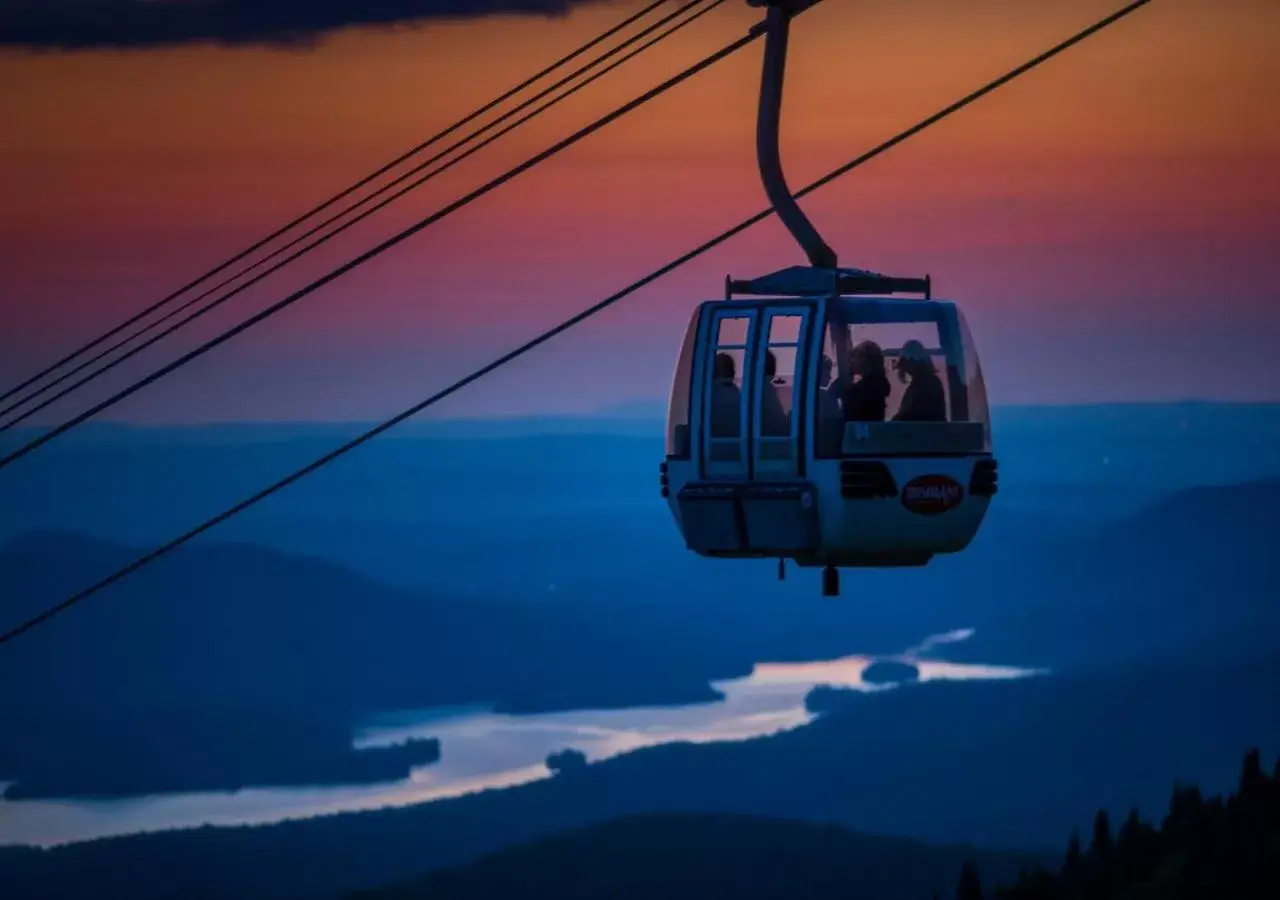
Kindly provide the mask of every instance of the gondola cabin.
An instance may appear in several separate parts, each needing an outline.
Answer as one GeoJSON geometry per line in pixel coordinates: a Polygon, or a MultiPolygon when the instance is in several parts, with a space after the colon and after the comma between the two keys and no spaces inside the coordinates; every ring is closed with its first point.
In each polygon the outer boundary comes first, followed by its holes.
{"type": "Polygon", "coordinates": [[[961,311],[953,302],[849,293],[877,285],[929,293],[928,279],[904,285],[901,280],[845,269],[835,284],[820,271],[798,267],[752,282],[729,282],[726,299],[701,304],[693,315],[677,363],[669,407],[666,459],[661,466],[661,489],[690,550],[709,557],[770,557],[826,568],[825,593],[838,592],[837,567],[921,566],[935,555],[961,551],[973,540],[997,487],[988,406],[979,359],[961,311]]]}
{"type": "Polygon", "coordinates": [[[774,210],[810,262],[746,282],[726,279],[725,299],[702,304],[693,315],[678,360],[669,408],[666,458],[661,464],[661,489],[690,550],[709,557],[777,557],[781,578],[785,560],[823,568],[823,594],[838,594],[838,568],[920,566],[936,555],[964,550],[976,534],[997,487],[987,400],[977,353],[957,305],[932,299],[930,279],[897,278],[839,266],[837,255],[813,226],[786,185],[779,154],[779,125],[790,22],[814,0],[747,0],[766,9],[765,46],[757,128],[757,154],[763,185],[774,210]]]}

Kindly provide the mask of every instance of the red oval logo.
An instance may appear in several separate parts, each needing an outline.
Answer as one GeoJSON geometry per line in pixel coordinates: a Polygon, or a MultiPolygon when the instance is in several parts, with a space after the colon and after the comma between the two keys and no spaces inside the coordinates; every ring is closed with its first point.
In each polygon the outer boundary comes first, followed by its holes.
{"type": "Polygon", "coordinates": [[[920,515],[936,515],[947,511],[960,504],[964,496],[964,491],[961,485],[953,479],[944,475],[924,475],[911,480],[902,488],[901,503],[909,510],[920,515]]]}

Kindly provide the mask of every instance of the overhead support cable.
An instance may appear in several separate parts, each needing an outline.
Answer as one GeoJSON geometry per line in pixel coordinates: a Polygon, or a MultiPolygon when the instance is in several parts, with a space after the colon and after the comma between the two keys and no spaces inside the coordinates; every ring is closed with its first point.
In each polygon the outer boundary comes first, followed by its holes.
{"type": "Polygon", "coordinates": [[[710,4],[625,56],[480,143],[434,169],[355,218],[346,222],[269,269],[211,302],[196,315],[187,317],[143,344],[103,365],[53,396],[5,421],[6,417],[88,368],[222,290],[420,172],[587,72],[705,0],[690,0],[683,5],[531,97],[370,193],[220,282],[178,305],[161,316],[0,410],[0,431],[11,429],[56,402],[82,388],[125,361],[184,327],[193,320],[251,287],[451,168],[515,129],[558,104],[722,4],[726,0],[711,0],[710,4]]]}
{"type": "MultiPolygon", "coordinates": [[[[149,384],[294,303],[320,287],[456,211],[614,120],[741,48],[762,35],[754,28],[750,33],[656,88],[582,129],[540,154],[441,209],[385,242],[275,304],[247,319],[88,409],[33,439],[0,460],[2,468],[119,402],[149,384]]],[[[339,229],[301,249],[226,295],[214,300],[87,376],[0,426],[0,432],[8,430],[110,369],[139,353],[178,329],[211,311],[240,292],[257,283],[335,235],[372,215],[433,175],[429,173],[344,224],[339,229]]],[[[445,165],[455,164],[551,106],[590,84],[718,6],[723,0],[713,0],[712,4],[660,34],[578,85],[473,147],[445,165]]]]}
{"type": "Polygon", "coordinates": [[[313,217],[359,190],[429,147],[494,109],[550,74],[658,9],[669,0],[654,0],[646,6],[500,95],[321,203],[168,295],[143,309],[128,319],[68,354],[0,395],[0,401],[4,401],[43,379],[68,363],[162,308],[195,287],[249,256],[313,217]]]}

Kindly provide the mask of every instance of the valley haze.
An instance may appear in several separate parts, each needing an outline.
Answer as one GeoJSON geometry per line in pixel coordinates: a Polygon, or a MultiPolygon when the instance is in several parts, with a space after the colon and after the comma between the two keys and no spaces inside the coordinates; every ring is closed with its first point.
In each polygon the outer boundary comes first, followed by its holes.
{"type": "MultiPolygon", "coordinates": [[[[450,758],[425,725],[420,742],[356,749],[360,724],[401,711],[460,707],[519,717],[579,715],[581,710],[712,709],[727,702],[721,686],[770,664],[807,664],[857,655],[886,661],[884,690],[813,692],[808,722],[752,739],[658,745],[563,770],[550,778],[397,809],[340,814],[249,828],[195,829],[0,853],[0,879],[72,897],[125,881],[133,866],[167,864],[138,897],[192,889],[266,898],[372,887],[558,831],[638,813],[738,813],[835,822],[859,832],[1036,852],[1087,821],[1094,805],[1159,807],[1176,779],[1229,785],[1243,745],[1280,746],[1280,694],[1280,606],[1268,560],[1273,510],[1280,501],[1280,406],[1190,403],[996,410],[1001,492],[972,548],[916,571],[859,571],[836,602],[820,598],[814,572],[777,582],[771,564],[706,561],[686,552],[655,486],[663,424],[649,415],[495,422],[428,422],[366,448],[144,570],[12,646],[0,660],[0,681],[24,686],[0,698],[8,738],[0,746],[0,778],[9,783],[0,813],[16,823],[35,798],[72,798],[72,803],[206,791],[401,782],[450,758]],[[1028,668],[1049,674],[1010,682],[913,681],[900,660],[1028,668]],[[354,849],[291,877],[332,840],[354,849]]],[[[7,624],[114,569],[154,543],[336,443],[356,425],[242,425],[181,428],[94,425],[24,462],[24,477],[0,480],[0,576],[7,624]]]]}

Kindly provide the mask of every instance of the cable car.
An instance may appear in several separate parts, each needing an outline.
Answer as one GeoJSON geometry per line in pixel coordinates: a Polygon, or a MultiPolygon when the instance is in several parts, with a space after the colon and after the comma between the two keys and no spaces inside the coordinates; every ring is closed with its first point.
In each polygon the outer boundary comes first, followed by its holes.
{"type": "Polygon", "coordinates": [[[769,9],[756,148],[763,180],[774,207],[811,262],[753,279],[726,279],[723,299],[701,303],[692,316],[676,366],[669,407],[666,457],[660,466],[661,491],[690,550],[713,558],[778,558],[781,578],[788,558],[801,566],[823,566],[823,594],[839,594],[839,568],[923,566],[935,555],[962,551],[975,537],[998,486],[987,399],[978,353],[960,309],[954,302],[933,299],[931,278],[899,278],[841,266],[786,187],[778,155],[778,129],[789,20],[808,5],[804,0],[748,0],[769,9]]]}

